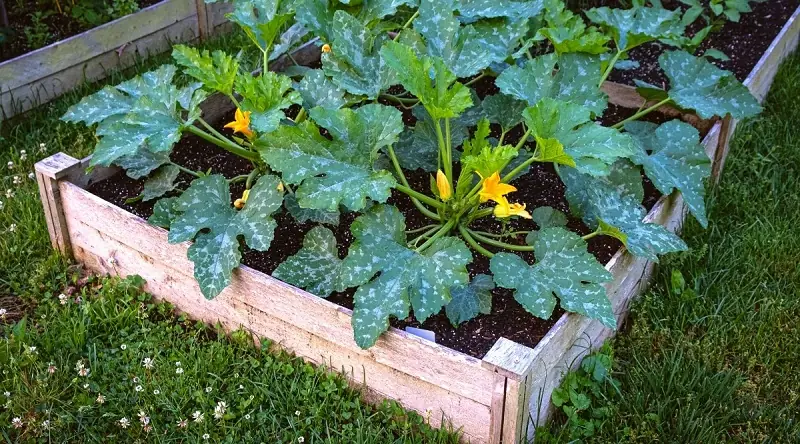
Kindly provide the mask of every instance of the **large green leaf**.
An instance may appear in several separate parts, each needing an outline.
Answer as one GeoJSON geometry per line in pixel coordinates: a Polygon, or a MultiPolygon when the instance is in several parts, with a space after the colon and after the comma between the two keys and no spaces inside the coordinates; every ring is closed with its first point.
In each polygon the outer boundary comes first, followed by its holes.
{"type": "Polygon", "coordinates": [[[307,35],[309,31],[304,27],[302,23],[294,23],[281,34],[279,42],[273,46],[273,48],[269,56],[269,61],[275,60],[283,54],[290,53],[299,47],[304,41],[303,37],[307,35]]]}
{"type": "Polygon", "coordinates": [[[488,18],[507,17],[522,20],[538,16],[544,8],[544,0],[517,1],[509,0],[461,0],[457,5],[457,9],[462,17],[474,18],[488,18]]]}
{"type": "Polygon", "coordinates": [[[565,101],[547,98],[543,98],[533,106],[526,109],[523,114],[526,123],[538,139],[555,139],[563,145],[564,152],[575,161],[576,167],[582,172],[598,176],[609,174],[611,165],[618,159],[632,156],[638,150],[635,141],[628,135],[612,128],[606,127],[591,121],[591,111],[586,107],[565,101]]]}
{"type": "Polygon", "coordinates": [[[259,132],[266,133],[271,132],[278,128],[281,120],[285,118],[283,110],[302,102],[300,94],[295,91],[290,91],[292,84],[291,79],[284,75],[271,72],[267,72],[255,77],[250,74],[242,74],[236,78],[236,90],[242,97],[241,106],[242,110],[251,112],[251,127],[259,132]]]}
{"type": "Polygon", "coordinates": [[[316,69],[307,72],[296,88],[301,95],[304,106],[309,109],[319,106],[324,108],[333,109],[338,109],[344,106],[347,102],[344,91],[335,86],[333,82],[325,76],[322,70],[316,69]]]}
{"type": "Polygon", "coordinates": [[[124,169],[129,177],[135,179],[139,179],[148,176],[149,174],[170,161],[169,152],[153,152],[149,150],[144,146],[140,146],[140,148],[133,153],[116,159],[114,163],[124,169]]]}
{"type": "Polygon", "coordinates": [[[663,39],[665,40],[683,33],[684,26],[681,21],[681,13],[680,9],[668,10],[661,7],[635,7],[628,9],[614,9],[606,7],[594,8],[584,12],[591,21],[600,25],[610,33],[616,44],[617,48],[628,50],[632,48],[651,41],[663,39]]]}
{"type": "Polygon", "coordinates": [[[228,182],[223,175],[212,175],[196,179],[192,184],[174,203],[174,209],[182,213],[171,224],[168,240],[172,244],[196,239],[188,251],[188,256],[194,263],[194,274],[204,296],[210,299],[215,297],[231,283],[232,270],[240,265],[241,255],[239,240],[240,235],[249,247],[261,251],[267,251],[272,241],[276,224],[271,215],[282,206],[283,195],[278,189],[279,178],[271,175],[261,176],[252,189],[244,209],[237,211],[232,207],[228,182]]]}
{"type": "Polygon", "coordinates": [[[344,287],[359,286],[354,296],[355,305],[352,320],[356,343],[363,348],[372,347],[381,334],[388,329],[390,316],[405,319],[413,306],[415,316],[420,322],[437,313],[451,300],[450,288],[466,284],[469,276],[465,266],[472,260],[472,253],[461,240],[453,237],[443,237],[436,240],[422,253],[409,249],[406,244],[404,217],[394,206],[378,205],[354,221],[351,228],[355,241],[342,265],[342,278],[344,287]]]}
{"type": "Polygon", "coordinates": [[[294,11],[294,2],[290,0],[236,0],[233,12],[227,14],[227,18],[240,26],[248,37],[263,51],[269,51],[275,40],[284,28],[285,24],[291,19],[294,11]]]}
{"type": "Polygon", "coordinates": [[[85,98],[68,110],[62,119],[72,122],[98,123],[96,134],[100,137],[92,157],[92,165],[108,166],[119,158],[136,154],[141,149],[147,149],[154,153],[169,152],[174,144],[180,139],[183,129],[201,115],[199,105],[206,98],[206,93],[200,90],[200,84],[192,84],[180,89],[171,82],[177,69],[171,65],[163,65],[162,67],[117,85],[113,90],[107,87],[95,94],[85,98]]]}
{"type": "Polygon", "coordinates": [[[612,307],[602,283],[611,281],[612,275],[588,252],[586,242],[579,236],[561,227],[552,227],[541,230],[535,240],[534,247],[537,261],[532,267],[516,254],[502,252],[497,254],[491,259],[490,266],[495,281],[498,286],[515,290],[514,297],[528,312],[543,319],[549,319],[556,304],[556,295],[565,310],[581,314],[600,321],[609,328],[616,329],[616,321],[612,307]]]}
{"type": "Polygon", "coordinates": [[[332,225],[338,225],[340,221],[340,211],[329,211],[306,208],[302,208],[298,203],[296,195],[290,194],[284,198],[284,205],[291,216],[301,223],[313,222],[332,225]]]}
{"type": "Polygon", "coordinates": [[[152,200],[162,196],[168,192],[174,190],[176,186],[175,182],[180,172],[179,168],[175,165],[170,164],[159,167],[145,182],[141,198],[146,201],[152,200]]]}
{"type": "Polygon", "coordinates": [[[338,257],[337,241],[332,231],[327,228],[318,226],[311,229],[305,236],[301,250],[281,263],[273,273],[273,276],[288,283],[304,289],[313,294],[325,298],[335,291],[341,291],[345,289],[341,286],[342,260],[338,257]]]}
{"type": "Polygon", "coordinates": [[[740,119],[753,116],[761,112],[761,107],[758,102],[744,85],[736,79],[733,73],[718,68],[703,57],[696,57],[684,51],[668,51],[659,56],[659,63],[670,81],[669,97],[680,107],[695,110],[699,116],[706,119],[716,116],[723,116],[729,113],[735,118],[740,119]]]}
{"type": "Polygon", "coordinates": [[[526,102],[530,105],[534,105],[544,98],[552,98],[568,102],[585,107],[597,115],[601,115],[607,106],[607,96],[598,86],[601,77],[599,57],[585,54],[565,54],[559,57],[555,54],[545,54],[527,62],[524,67],[513,66],[505,70],[496,80],[496,84],[501,92],[526,102]],[[558,71],[554,70],[558,64],[558,71]]]}
{"type": "Polygon", "coordinates": [[[175,45],[173,49],[172,56],[176,63],[182,66],[185,73],[203,83],[206,88],[213,91],[217,91],[228,96],[232,95],[233,86],[239,67],[238,60],[222,51],[217,50],[210,54],[208,50],[201,51],[196,48],[183,45],[175,45]]]}
{"type": "Polygon", "coordinates": [[[643,222],[645,210],[633,196],[622,194],[621,190],[608,180],[583,174],[571,169],[561,169],[560,174],[566,186],[568,200],[572,209],[581,215],[585,223],[591,227],[597,225],[601,220],[621,230],[627,237],[626,247],[632,254],[653,261],[658,261],[658,255],[673,252],[686,250],[687,246],[678,236],[657,224],[643,222]]]}
{"type": "Polygon", "coordinates": [[[414,22],[414,28],[425,37],[429,55],[442,58],[447,68],[461,78],[468,77],[476,74],[493,63],[503,61],[514,48],[527,31],[527,21],[503,19],[482,20],[462,27],[454,11],[465,4],[452,0],[420,0],[419,15],[414,22]]]}
{"type": "Polygon", "coordinates": [[[508,131],[517,125],[522,122],[522,114],[527,106],[526,102],[515,98],[505,94],[496,94],[484,98],[482,105],[486,117],[493,123],[500,124],[504,131],[508,131]]]}
{"type": "Polygon", "coordinates": [[[567,9],[563,1],[559,0],[549,0],[544,17],[545,26],[539,29],[532,40],[536,41],[548,39],[558,55],[571,52],[582,52],[592,54],[604,54],[607,50],[606,45],[610,38],[593,27],[587,27],[582,17],[567,9]]]}
{"type": "Polygon", "coordinates": [[[178,198],[179,197],[170,197],[168,198],[163,198],[156,202],[154,206],[153,213],[148,219],[148,222],[153,225],[167,229],[169,228],[173,220],[180,215],[179,211],[175,210],[174,205],[178,198]]]}
{"type": "Polygon", "coordinates": [[[332,211],[338,211],[340,203],[357,212],[365,207],[367,197],[378,202],[384,202],[389,197],[391,188],[396,184],[394,177],[386,170],[374,171],[373,165],[380,149],[397,141],[397,137],[403,128],[402,114],[394,108],[376,104],[369,104],[355,110],[349,109],[330,110],[318,107],[310,111],[311,118],[330,132],[333,140],[329,140],[319,134],[319,127],[308,121],[295,127],[281,126],[279,130],[261,137],[255,143],[263,159],[274,169],[283,173],[282,178],[290,184],[300,184],[296,193],[300,207],[332,211]]]}
{"type": "Polygon", "coordinates": [[[639,143],[639,150],[631,160],[642,166],[654,185],[664,194],[669,194],[675,189],[680,190],[689,209],[703,227],[707,226],[704,198],[705,191],[704,180],[711,175],[711,162],[699,140],[699,133],[694,127],[678,120],[672,120],[661,125],[645,122],[630,122],[624,127],[639,143]]]}
{"type": "Polygon", "coordinates": [[[491,314],[492,296],[491,292],[495,287],[494,283],[491,276],[483,274],[479,274],[467,285],[461,285],[450,289],[452,299],[447,305],[445,310],[448,318],[453,326],[455,327],[474,318],[480,314],[491,314]]]}
{"type": "Polygon", "coordinates": [[[400,43],[388,41],[381,50],[381,54],[386,64],[397,73],[399,81],[410,93],[419,98],[427,111],[434,120],[456,117],[473,105],[469,88],[456,81],[456,76],[449,71],[441,59],[428,57],[418,57],[413,48],[400,43]]]}
{"type": "Polygon", "coordinates": [[[393,76],[391,72],[385,65],[379,54],[380,44],[385,35],[375,36],[357,19],[344,11],[338,10],[334,15],[332,34],[332,51],[322,55],[323,67],[324,72],[341,88],[355,95],[363,95],[371,99],[377,98],[381,90],[393,84],[393,76]]]}

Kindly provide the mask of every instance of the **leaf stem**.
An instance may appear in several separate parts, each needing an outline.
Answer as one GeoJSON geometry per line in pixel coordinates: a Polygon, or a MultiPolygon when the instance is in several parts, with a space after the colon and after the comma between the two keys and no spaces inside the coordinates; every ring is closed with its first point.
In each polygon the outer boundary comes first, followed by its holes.
{"type": "Polygon", "coordinates": [[[444,165],[447,167],[447,177],[448,181],[451,185],[453,184],[452,151],[452,143],[451,134],[450,119],[445,117],[445,136],[448,162],[444,165]]]}
{"type": "Polygon", "coordinates": [[[304,121],[306,117],[306,112],[305,108],[301,108],[294,120],[295,124],[298,124],[304,121]]]}
{"type": "Polygon", "coordinates": [[[670,98],[666,98],[652,106],[640,111],[633,115],[623,120],[612,126],[612,128],[617,129],[621,128],[627,123],[638,119],[650,113],[671,102],[673,100],[670,98]]]}
{"type": "Polygon", "coordinates": [[[485,77],[489,74],[484,70],[477,76],[471,80],[463,84],[468,87],[479,81],[485,77]]]}
{"type": "Polygon", "coordinates": [[[482,246],[472,237],[467,229],[463,225],[459,225],[458,229],[462,236],[466,241],[474,250],[487,257],[492,258],[494,254],[482,246]]]}
{"type": "Polygon", "coordinates": [[[257,153],[247,150],[236,144],[226,139],[222,139],[207,133],[201,129],[193,125],[190,125],[186,127],[190,133],[218,146],[236,155],[254,162],[261,161],[257,153]]]}
{"type": "Polygon", "coordinates": [[[404,185],[399,184],[395,186],[397,190],[431,206],[438,209],[445,209],[442,203],[422,193],[416,191],[411,188],[404,185]]]}
{"type": "Polygon", "coordinates": [[[435,225],[426,231],[415,238],[409,243],[408,242],[409,247],[416,248],[420,242],[429,237],[441,227],[441,225],[435,225]]]}
{"type": "Polygon", "coordinates": [[[200,173],[184,167],[178,164],[171,161],[168,163],[178,168],[180,171],[193,176],[197,178],[203,177],[204,176],[200,173]]]}
{"type": "Polygon", "coordinates": [[[624,50],[620,50],[618,49],[616,53],[609,63],[604,73],[599,82],[598,87],[601,87],[608,77],[613,70],[616,63],[619,59],[625,52],[624,50]]]}
{"type": "Polygon", "coordinates": [[[455,220],[449,220],[424,243],[419,247],[414,250],[418,253],[421,253],[432,244],[436,240],[444,235],[451,230],[454,224],[455,224],[455,220]]]}
{"type": "Polygon", "coordinates": [[[430,224],[419,228],[411,230],[406,230],[405,233],[408,234],[413,234],[431,229],[431,228],[435,228],[440,226],[440,224],[430,224]]]}
{"type": "Polygon", "coordinates": [[[507,233],[498,234],[477,230],[472,230],[473,232],[481,235],[486,237],[502,239],[502,238],[507,237],[523,234],[527,235],[531,231],[518,231],[507,233]]]}
{"type": "MultiPolygon", "coordinates": [[[[510,172],[503,177],[502,181],[506,183],[514,178],[518,174],[528,166],[534,162],[538,160],[534,153],[530,158],[515,168],[510,172]]],[[[530,134],[532,133],[532,129],[529,128],[515,147],[518,151],[526,141],[530,134]]]]}
{"type": "MultiPolygon", "coordinates": [[[[401,180],[402,184],[410,189],[410,186],[400,166],[392,146],[390,144],[389,148],[388,153],[396,171],[401,180]]],[[[412,202],[418,210],[428,217],[439,222],[441,219],[437,214],[429,210],[418,200],[412,197],[411,198],[412,202]]]]}
{"type": "Polygon", "coordinates": [[[467,232],[480,242],[496,247],[514,251],[527,252],[534,251],[534,247],[525,245],[518,245],[510,244],[486,237],[476,232],[466,228],[467,232]]]}
{"type": "Polygon", "coordinates": [[[393,41],[396,41],[399,37],[402,31],[409,27],[415,18],[416,19],[419,15],[420,13],[418,9],[405,23],[397,33],[393,39],[393,41]]]}

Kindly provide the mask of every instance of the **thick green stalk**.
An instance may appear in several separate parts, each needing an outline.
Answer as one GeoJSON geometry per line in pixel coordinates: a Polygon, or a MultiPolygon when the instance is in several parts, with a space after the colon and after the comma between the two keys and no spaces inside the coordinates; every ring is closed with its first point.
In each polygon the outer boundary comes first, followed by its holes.
{"type": "MultiPolygon", "coordinates": [[[[502,181],[507,183],[528,166],[537,160],[534,154],[530,158],[518,166],[513,170],[507,174],[502,178],[502,181]]],[[[518,151],[527,140],[533,129],[528,129],[523,137],[517,145],[516,148],[518,151]]]]}
{"type": "Polygon", "coordinates": [[[476,239],[481,242],[495,247],[500,248],[506,249],[514,251],[527,252],[534,251],[534,247],[525,245],[526,246],[510,244],[486,237],[467,228],[468,233],[476,239]]]}
{"type": "Polygon", "coordinates": [[[432,244],[436,240],[445,235],[452,229],[455,222],[454,220],[449,220],[424,243],[419,247],[414,250],[418,253],[421,253],[432,244]]]}
{"type": "Polygon", "coordinates": [[[444,171],[449,180],[452,175],[451,173],[452,165],[448,148],[446,144],[440,121],[438,119],[435,123],[435,127],[439,148],[439,153],[444,171]]]}
{"type": "Polygon", "coordinates": [[[650,113],[671,102],[673,100],[670,98],[666,98],[652,106],[640,111],[635,114],[616,124],[611,127],[617,129],[622,128],[625,124],[629,122],[634,121],[650,113]]]}
{"type": "Polygon", "coordinates": [[[452,187],[453,182],[452,163],[452,143],[451,134],[450,119],[445,117],[445,132],[446,146],[448,157],[448,163],[445,165],[448,167],[447,172],[447,178],[452,187]]]}
{"type": "Polygon", "coordinates": [[[397,190],[405,194],[426,204],[438,209],[444,209],[444,205],[440,202],[422,193],[418,192],[407,186],[398,184],[395,187],[397,190]]]}
{"type": "MultiPolygon", "coordinates": [[[[402,184],[410,189],[410,186],[400,166],[392,146],[390,144],[388,153],[396,171],[401,180],[402,184]]],[[[434,220],[439,221],[442,219],[435,213],[426,208],[420,201],[412,197],[411,196],[411,200],[415,207],[426,216],[434,220]]]]}
{"type": "Polygon", "coordinates": [[[239,146],[238,144],[231,140],[221,133],[212,127],[211,125],[201,118],[198,118],[198,120],[211,134],[220,139],[232,145],[239,146]]]}
{"type": "Polygon", "coordinates": [[[393,39],[393,41],[396,41],[399,37],[402,31],[409,27],[413,21],[414,19],[418,17],[420,13],[418,9],[405,23],[397,33],[393,39]]]}
{"type": "Polygon", "coordinates": [[[170,164],[176,167],[182,172],[186,173],[193,176],[197,178],[202,177],[202,174],[192,170],[184,167],[176,163],[170,161],[169,164],[170,164]]]}
{"type": "Polygon", "coordinates": [[[476,251],[485,256],[490,258],[494,256],[494,254],[482,246],[472,237],[467,229],[463,225],[459,225],[458,229],[462,236],[471,247],[476,251]]]}
{"type": "Polygon", "coordinates": [[[306,117],[306,113],[305,108],[301,108],[294,120],[295,123],[298,124],[304,121],[306,117]]]}
{"type": "Polygon", "coordinates": [[[610,74],[613,70],[616,63],[619,59],[625,52],[624,50],[617,50],[617,52],[611,60],[599,82],[598,87],[601,87],[610,74]]]}
{"type": "Polygon", "coordinates": [[[429,230],[433,228],[439,229],[438,228],[442,225],[438,224],[430,224],[419,228],[411,230],[406,230],[405,233],[408,234],[413,234],[429,230]]]}
{"type": "Polygon", "coordinates": [[[524,234],[526,235],[530,233],[530,231],[518,231],[507,233],[498,234],[486,232],[485,231],[473,230],[476,233],[486,237],[502,239],[502,238],[524,234]]]}
{"type": "Polygon", "coordinates": [[[188,125],[187,130],[191,133],[199,137],[222,148],[231,153],[254,162],[260,162],[260,156],[256,153],[245,149],[233,143],[219,138],[207,133],[201,129],[193,125],[188,125]]]}

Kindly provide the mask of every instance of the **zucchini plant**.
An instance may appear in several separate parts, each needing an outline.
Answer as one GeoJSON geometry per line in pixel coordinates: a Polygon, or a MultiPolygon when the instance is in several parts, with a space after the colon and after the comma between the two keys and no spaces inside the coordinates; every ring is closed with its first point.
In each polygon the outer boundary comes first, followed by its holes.
{"type": "Polygon", "coordinates": [[[730,114],[739,119],[759,113],[760,105],[733,75],[680,48],[684,27],[680,12],[636,2],[631,9],[598,8],[585,12],[592,24],[566,10],[560,1],[462,0],[236,0],[230,18],[241,26],[264,57],[260,75],[241,69],[236,55],[175,46],[174,63],[87,97],[66,112],[64,120],[98,126],[93,165],[119,165],[133,178],[146,178],[142,199],[158,199],[150,222],[169,229],[169,242],[195,241],[188,252],[203,294],[212,299],[228,286],[245,247],[265,251],[272,245],[276,213],[286,211],[300,221],[318,224],[306,234],[301,250],[279,265],[272,275],[322,297],[354,288],[353,326],[357,345],[368,349],[389,326],[390,319],[414,316],[420,323],[444,309],[454,326],[491,311],[493,288],[507,288],[528,312],[547,320],[557,305],[616,328],[615,315],[603,285],[612,277],[586,248],[589,237],[614,236],[633,254],[654,261],[662,254],[687,249],[682,240],[659,225],[644,222],[642,171],[663,194],[681,191],[691,213],[705,226],[704,182],[711,170],[696,129],[677,119],[658,125],[640,119],[662,106],[672,106],[705,118],[730,114]],[[653,40],[676,46],[658,59],[670,82],[662,87],[639,82],[639,91],[652,103],[610,127],[598,123],[609,102],[600,86],[633,48],[653,40]],[[593,231],[583,237],[567,229],[567,215],[548,207],[530,209],[515,196],[522,177],[534,163],[553,164],[564,185],[572,211],[593,231]],[[188,169],[170,160],[171,149],[186,134],[196,135],[252,163],[252,173],[236,178],[188,169]],[[290,76],[268,71],[271,60],[295,47],[303,35],[316,36],[321,50],[321,69],[295,67],[290,76]],[[203,119],[200,105],[212,92],[226,96],[238,110],[225,135],[203,119]],[[387,203],[393,191],[406,195],[429,224],[411,230],[402,211],[387,203]],[[353,241],[346,255],[340,255],[333,230],[342,212],[358,212],[350,227],[353,241]],[[466,268],[478,254],[490,258],[490,273],[471,277],[466,268]],[[413,170],[430,171],[430,190],[414,188],[406,176],[413,170]],[[506,222],[514,218],[532,219],[539,230],[510,233],[506,222]],[[498,93],[481,98],[471,87],[478,82],[493,83],[498,93]],[[487,231],[476,228],[478,220],[496,218],[501,229],[487,231]],[[175,180],[182,173],[195,177],[188,189],[176,189],[175,180]],[[246,182],[244,195],[231,196],[232,182],[246,182]],[[179,85],[174,78],[178,68],[193,81],[179,85]]]}

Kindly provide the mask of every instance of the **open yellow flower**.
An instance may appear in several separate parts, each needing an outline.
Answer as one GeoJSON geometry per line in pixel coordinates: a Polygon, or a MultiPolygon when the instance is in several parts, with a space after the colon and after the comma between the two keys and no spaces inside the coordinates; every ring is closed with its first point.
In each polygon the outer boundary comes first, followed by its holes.
{"type": "Polygon", "coordinates": [[[485,202],[491,200],[498,203],[507,202],[504,196],[506,194],[517,191],[516,187],[508,184],[502,183],[498,172],[496,172],[487,178],[483,178],[482,187],[479,193],[480,202],[485,202]]]}
{"type": "Polygon", "coordinates": [[[452,194],[452,190],[449,182],[446,176],[441,170],[437,170],[436,183],[439,194],[440,199],[446,202],[451,198],[452,194]]]}
{"type": "Polygon", "coordinates": [[[500,218],[507,218],[513,216],[517,216],[522,217],[528,219],[532,218],[531,214],[526,210],[526,204],[513,203],[509,203],[504,197],[503,201],[498,203],[494,208],[494,213],[495,217],[500,218]]]}
{"type": "Polygon", "coordinates": [[[331,51],[331,45],[329,44],[324,44],[321,49],[322,52],[325,53],[330,53],[331,51]]]}
{"type": "Polygon", "coordinates": [[[250,118],[251,112],[249,111],[242,112],[238,107],[235,113],[235,120],[225,125],[224,128],[229,128],[233,129],[235,133],[237,132],[242,134],[249,138],[253,137],[253,133],[250,127],[250,118]]]}

